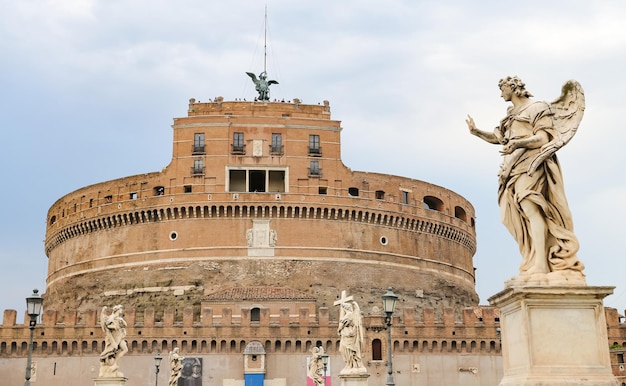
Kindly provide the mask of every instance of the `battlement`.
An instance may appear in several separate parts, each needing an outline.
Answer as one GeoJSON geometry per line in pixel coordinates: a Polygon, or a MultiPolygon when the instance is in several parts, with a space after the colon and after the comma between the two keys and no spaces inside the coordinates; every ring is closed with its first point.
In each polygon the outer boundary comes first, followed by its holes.
{"type": "MultiPolygon", "coordinates": [[[[336,326],[338,321],[330,319],[329,309],[321,306],[316,313],[314,304],[300,305],[295,313],[293,307],[283,306],[278,313],[269,312],[273,307],[258,307],[260,312],[258,321],[251,321],[250,312],[252,308],[217,305],[216,307],[202,307],[201,312],[194,312],[194,307],[188,306],[181,311],[174,308],[157,309],[149,306],[141,314],[132,308],[125,308],[124,317],[129,327],[169,327],[182,326],[186,327],[201,326],[237,326],[264,325],[291,326],[295,325],[308,326],[336,326]]],[[[478,306],[461,310],[462,320],[456,320],[454,309],[446,308],[438,312],[434,309],[403,309],[400,316],[394,316],[394,325],[410,327],[438,327],[442,326],[473,327],[478,325],[493,326],[499,324],[499,310],[486,306],[478,306]]],[[[83,312],[69,311],[45,310],[38,325],[43,328],[48,327],[99,327],[98,310],[90,310],[83,312]]],[[[0,329],[24,327],[28,327],[29,321],[28,315],[24,313],[23,324],[17,324],[17,310],[4,310],[3,321],[0,329]]],[[[384,316],[377,311],[364,316],[364,327],[369,328],[383,327],[384,316]]],[[[617,316],[617,310],[607,308],[607,319],[611,314],[608,310],[612,310],[617,316]]]]}
{"type": "Polygon", "coordinates": [[[330,108],[329,101],[324,100],[322,104],[314,105],[302,104],[298,97],[292,100],[256,101],[231,101],[225,102],[221,96],[207,102],[196,101],[194,97],[189,100],[188,116],[225,115],[236,115],[274,117],[312,118],[317,119],[330,119],[330,108]]]}

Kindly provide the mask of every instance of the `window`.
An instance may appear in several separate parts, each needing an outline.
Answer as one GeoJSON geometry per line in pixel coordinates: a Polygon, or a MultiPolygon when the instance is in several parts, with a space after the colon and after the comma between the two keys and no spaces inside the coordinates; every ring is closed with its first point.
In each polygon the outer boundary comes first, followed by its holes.
{"type": "Polygon", "coordinates": [[[245,154],[244,135],[244,133],[240,132],[235,132],[233,135],[232,153],[235,154],[245,154]]]}
{"type": "Polygon", "coordinates": [[[104,197],[105,203],[111,203],[112,201],[112,195],[109,195],[104,197]]]}
{"type": "Polygon", "coordinates": [[[624,362],[624,355],[620,353],[621,354],[617,354],[617,360],[619,364],[625,363],[624,362]]]}
{"type": "Polygon", "coordinates": [[[228,170],[228,183],[227,192],[255,192],[260,193],[267,192],[278,193],[286,191],[286,174],[285,170],[264,169],[258,169],[234,169],[228,170]]]}
{"type": "Polygon", "coordinates": [[[467,222],[467,217],[466,213],[464,209],[458,206],[456,206],[455,209],[455,217],[467,222]]]}
{"type": "Polygon", "coordinates": [[[359,195],[359,189],[355,187],[350,187],[349,189],[348,187],[348,192],[349,196],[358,197],[359,195]]]}
{"type": "Polygon", "coordinates": [[[278,133],[272,133],[272,141],[270,150],[270,154],[273,155],[283,155],[282,134],[278,133]]]}
{"type": "Polygon", "coordinates": [[[320,156],[321,154],[320,139],[319,135],[309,135],[309,155],[312,156],[320,156]]]}
{"type": "Polygon", "coordinates": [[[154,187],[154,194],[155,196],[159,196],[164,195],[164,187],[162,186],[158,186],[154,187]]]}
{"type": "Polygon", "coordinates": [[[204,154],[205,152],[205,137],[204,133],[195,133],[194,136],[194,142],[192,152],[192,154],[204,154]]]}
{"type": "Polygon", "coordinates": [[[405,204],[409,204],[409,192],[404,190],[401,191],[402,199],[402,203],[405,204]]]}
{"type": "Polygon", "coordinates": [[[195,159],[194,162],[194,166],[193,166],[191,174],[194,175],[203,175],[204,173],[204,160],[202,159],[195,159]]]}
{"type": "Polygon", "coordinates": [[[377,199],[383,200],[385,195],[385,192],[381,190],[377,190],[375,193],[376,200],[377,199]]]}
{"type": "Polygon", "coordinates": [[[321,185],[318,189],[318,194],[323,195],[327,195],[327,187],[323,187],[321,185]]]}
{"type": "Polygon", "coordinates": [[[444,203],[439,198],[431,196],[425,196],[423,200],[424,208],[425,209],[437,210],[438,211],[443,212],[444,207],[444,203]]]}
{"type": "Polygon", "coordinates": [[[310,160],[309,174],[308,172],[309,177],[320,177],[321,175],[321,171],[319,163],[319,161],[315,160],[311,161],[310,160]]]}
{"type": "Polygon", "coordinates": [[[185,185],[184,188],[184,193],[192,193],[192,186],[190,185],[185,185]]]}
{"type": "Polygon", "coordinates": [[[372,340],[372,360],[382,360],[382,347],[381,340],[376,338],[372,340]]]}
{"type": "Polygon", "coordinates": [[[253,322],[260,322],[260,308],[256,307],[255,307],[251,309],[250,314],[250,321],[253,322]]]}
{"type": "Polygon", "coordinates": [[[132,200],[136,200],[137,198],[137,192],[131,192],[130,195],[129,199],[130,198],[132,200]]]}

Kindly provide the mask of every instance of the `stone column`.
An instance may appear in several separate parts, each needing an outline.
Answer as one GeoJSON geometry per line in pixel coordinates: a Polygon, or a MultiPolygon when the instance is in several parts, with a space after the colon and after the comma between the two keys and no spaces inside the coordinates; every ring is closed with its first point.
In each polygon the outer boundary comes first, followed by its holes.
{"type": "Polygon", "coordinates": [[[490,304],[500,308],[500,319],[504,376],[499,386],[537,386],[541,385],[562,386],[614,386],[618,384],[611,371],[605,315],[601,299],[613,293],[613,287],[569,286],[528,286],[526,287],[510,287],[489,298],[490,304]]]}

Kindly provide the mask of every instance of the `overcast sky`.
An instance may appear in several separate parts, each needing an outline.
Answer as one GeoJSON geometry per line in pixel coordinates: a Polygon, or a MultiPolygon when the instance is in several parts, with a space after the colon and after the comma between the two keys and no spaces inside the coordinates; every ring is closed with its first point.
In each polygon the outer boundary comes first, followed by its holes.
{"type": "MultiPolygon", "coordinates": [[[[614,294],[605,299],[605,306],[626,310],[625,254],[626,184],[625,120],[626,4],[622,1],[382,1],[355,0],[317,1],[269,0],[267,73],[281,84],[271,87],[272,98],[298,99],[313,104],[329,99],[333,119],[342,121],[343,162],[353,170],[393,174],[431,182],[461,194],[476,207],[478,248],[474,261],[481,304],[503,289],[504,281],[517,273],[520,258],[517,246],[500,221],[496,198],[499,149],[470,135],[464,121],[469,112],[482,130],[491,130],[505,114],[507,104],[500,97],[497,81],[507,75],[520,75],[536,99],[552,101],[560,94],[560,87],[567,79],[578,79],[585,91],[587,106],[578,134],[559,153],[567,194],[581,248],[579,253],[590,285],[616,286],[614,294]]],[[[0,113],[2,129],[0,195],[0,309],[17,309],[21,323],[26,298],[36,286],[43,292],[48,268],[43,246],[47,210],[61,196],[88,185],[126,176],[161,170],[171,160],[173,118],[185,116],[189,98],[206,101],[217,96],[252,99],[256,93],[246,73],[263,71],[264,1],[73,0],[0,0],[0,113]]]]}

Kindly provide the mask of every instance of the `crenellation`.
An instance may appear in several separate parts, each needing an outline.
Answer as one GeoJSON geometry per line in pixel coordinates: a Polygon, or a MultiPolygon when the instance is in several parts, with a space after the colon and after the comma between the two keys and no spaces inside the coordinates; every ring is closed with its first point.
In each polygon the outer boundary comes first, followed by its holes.
{"type": "Polygon", "coordinates": [[[144,310],[143,325],[145,327],[154,327],[155,325],[155,317],[156,311],[154,307],[148,307],[144,310]]]}
{"type": "MultiPolygon", "coordinates": [[[[44,311],[42,315],[42,324],[46,326],[55,326],[57,323],[58,315],[58,311],[49,309],[44,309],[44,311]]],[[[28,317],[26,313],[25,316],[24,320],[27,321],[28,317]]]]}
{"type": "Polygon", "coordinates": [[[231,307],[225,307],[222,309],[222,313],[220,322],[221,326],[230,326],[233,324],[232,309],[231,307]]]}
{"type": "Polygon", "coordinates": [[[429,326],[434,326],[435,324],[435,310],[431,308],[424,308],[423,311],[423,321],[424,325],[429,326]]]}
{"type": "Polygon", "coordinates": [[[318,322],[320,327],[327,327],[329,324],[329,308],[327,307],[319,307],[318,312],[318,322]]]}
{"type": "Polygon", "coordinates": [[[201,323],[203,327],[209,327],[213,325],[213,308],[209,307],[202,307],[202,316],[200,319],[201,323]]]}
{"type": "Polygon", "coordinates": [[[12,327],[16,325],[17,315],[17,311],[12,309],[6,309],[8,310],[4,310],[3,317],[3,322],[2,327],[12,327]]]}
{"type": "Polygon", "coordinates": [[[124,310],[124,318],[126,322],[129,326],[135,326],[137,323],[137,312],[136,308],[132,307],[125,307],[124,310]]]}
{"type": "Polygon", "coordinates": [[[454,309],[450,308],[444,308],[443,311],[443,324],[447,326],[451,326],[455,325],[456,320],[455,319],[455,313],[454,309]]]}
{"type": "Polygon", "coordinates": [[[298,323],[303,326],[308,326],[310,323],[309,316],[309,309],[306,307],[301,307],[299,310],[298,319],[298,323]]]}
{"type": "Polygon", "coordinates": [[[164,311],[163,320],[163,325],[166,327],[174,326],[176,310],[174,308],[170,307],[166,307],[164,311]]]}

